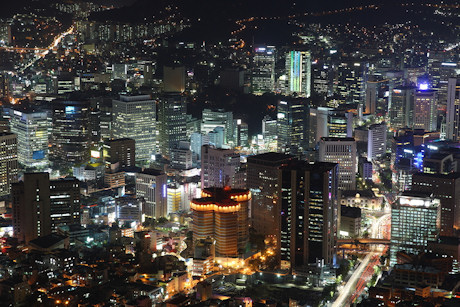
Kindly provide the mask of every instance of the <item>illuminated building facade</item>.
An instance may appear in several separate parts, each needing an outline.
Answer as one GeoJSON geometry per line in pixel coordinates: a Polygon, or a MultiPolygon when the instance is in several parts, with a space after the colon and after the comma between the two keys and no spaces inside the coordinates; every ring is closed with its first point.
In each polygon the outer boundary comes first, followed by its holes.
{"type": "Polygon", "coordinates": [[[233,112],[227,112],[222,109],[213,110],[209,109],[205,109],[202,111],[201,134],[207,134],[214,131],[218,127],[224,129],[224,137],[223,144],[228,144],[233,142],[233,135],[234,131],[233,126],[234,122],[233,117],[233,112]]]}
{"type": "Polygon", "coordinates": [[[279,101],[277,108],[277,132],[278,138],[277,142],[278,146],[278,152],[295,155],[300,154],[308,147],[308,128],[309,108],[305,100],[298,100],[290,99],[286,101],[279,101]]]}
{"type": "Polygon", "coordinates": [[[247,162],[247,186],[250,190],[252,194],[251,214],[252,226],[258,234],[266,236],[275,236],[279,235],[279,230],[276,226],[277,217],[279,213],[278,200],[278,169],[295,158],[289,155],[271,152],[257,155],[249,156],[247,162]]]}
{"type": "Polygon", "coordinates": [[[119,139],[114,139],[106,141],[103,147],[103,156],[108,168],[109,166],[119,162],[119,168],[123,168],[135,166],[136,157],[135,144],[135,140],[128,138],[123,138],[119,139]]]}
{"type": "Polygon", "coordinates": [[[425,84],[421,84],[419,88],[415,93],[414,104],[414,122],[413,129],[422,129],[426,131],[437,131],[437,99],[435,90],[430,90],[424,87],[425,84]]]}
{"type": "Polygon", "coordinates": [[[216,241],[215,251],[217,256],[226,257],[235,257],[242,253],[248,241],[249,231],[248,217],[249,203],[251,199],[251,192],[245,189],[217,188],[207,188],[202,191],[202,198],[194,199],[191,201],[190,206],[192,213],[192,218],[193,240],[204,240],[209,237],[216,241]]]}
{"type": "Polygon", "coordinates": [[[222,149],[207,145],[203,145],[201,153],[201,184],[202,188],[213,187],[223,187],[228,185],[239,188],[245,187],[245,178],[244,173],[240,171],[240,154],[230,149],[222,149]]]}
{"type": "Polygon", "coordinates": [[[368,155],[368,161],[372,161],[372,160],[380,157],[386,154],[387,130],[387,126],[385,122],[379,124],[375,124],[370,126],[368,132],[368,147],[367,151],[368,155]]]}
{"type": "Polygon", "coordinates": [[[415,87],[408,86],[404,87],[393,88],[390,94],[391,100],[391,105],[389,102],[388,115],[389,113],[390,127],[393,129],[403,128],[412,126],[413,122],[414,99],[415,93],[415,87]]]}
{"type": "Polygon", "coordinates": [[[149,95],[128,96],[120,95],[120,100],[113,100],[113,126],[112,126],[114,138],[130,138],[135,140],[136,150],[136,161],[141,162],[145,162],[151,160],[151,155],[155,153],[156,145],[156,105],[155,101],[151,99],[149,95]]]}
{"type": "Polygon", "coordinates": [[[293,161],[286,166],[281,167],[279,171],[278,186],[279,217],[278,224],[280,228],[280,234],[278,241],[279,255],[281,256],[282,266],[288,265],[292,268],[297,268],[322,260],[329,265],[334,262],[338,229],[338,219],[340,214],[338,207],[338,164],[318,162],[313,164],[301,161],[293,161]]]}
{"type": "Polygon", "coordinates": [[[0,134],[0,196],[2,196],[10,194],[11,184],[17,181],[18,171],[18,158],[17,137],[14,133],[4,132],[0,134]]]}
{"type": "Polygon", "coordinates": [[[438,174],[417,173],[412,176],[412,190],[427,193],[432,193],[432,195],[440,200],[440,235],[445,236],[454,236],[455,230],[460,230],[460,173],[454,172],[446,174],[438,174]]]}
{"type": "Polygon", "coordinates": [[[145,169],[141,172],[136,174],[136,198],[143,198],[145,202],[143,208],[142,213],[149,217],[159,218],[160,217],[166,217],[168,212],[167,211],[167,175],[161,171],[153,169],[145,169]]]}
{"type": "Polygon", "coordinates": [[[159,142],[159,148],[161,153],[169,157],[171,154],[171,150],[177,146],[180,141],[186,141],[187,137],[186,135],[187,131],[186,122],[186,103],[185,98],[179,94],[166,94],[160,97],[158,107],[158,120],[159,142]]]}
{"type": "Polygon", "coordinates": [[[323,162],[338,163],[339,165],[339,188],[342,190],[354,190],[356,186],[357,158],[356,142],[354,138],[328,138],[322,137],[319,146],[319,161],[323,162]]]}
{"type": "Polygon", "coordinates": [[[89,110],[89,103],[80,101],[62,101],[58,102],[53,102],[53,129],[52,136],[53,144],[52,151],[54,161],[64,163],[72,163],[72,164],[85,162],[89,160],[90,154],[89,145],[90,147],[89,110]]]}
{"type": "Polygon", "coordinates": [[[275,84],[275,46],[258,46],[254,48],[253,54],[252,73],[251,77],[252,81],[252,93],[256,95],[261,95],[265,93],[273,92],[275,84]]]}
{"type": "Polygon", "coordinates": [[[431,193],[416,192],[410,191],[406,191],[399,196],[397,201],[392,205],[391,214],[391,235],[390,258],[390,264],[393,265],[397,263],[397,253],[400,251],[410,254],[417,254],[425,250],[429,241],[434,241],[439,231],[440,221],[440,200],[431,196],[431,193]]]}
{"type": "Polygon", "coordinates": [[[79,181],[75,178],[70,177],[51,181],[50,182],[49,186],[50,192],[50,206],[51,228],[55,232],[59,226],[78,224],[80,224],[80,188],[79,181]]]}
{"type": "Polygon", "coordinates": [[[446,117],[446,138],[450,140],[456,141],[460,141],[460,82],[455,78],[450,78],[448,81],[447,102],[446,117]]]}
{"type": "Polygon", "coordinates": [[[11,132],[17,134],[18,140],[18,161],[25,167],[43,167],[49,164],[49,160],[48,153],[49,137],[51,130],[51,119],[48,112],[39,112],[30,110],[24,111],[11,110],[10,114],[11,120],[10,124],[11,128],[11,132]]]}
{"type": "Polygon", "coordinates": [[[307,98],[311,96],[311,55],[309,51],[290,51],[286,56],[286,70],[288,77],[288,81],[289,85],[288,87],[290,96],[291,95],[295,94],[299,97],[303,97],[307,98]]]}

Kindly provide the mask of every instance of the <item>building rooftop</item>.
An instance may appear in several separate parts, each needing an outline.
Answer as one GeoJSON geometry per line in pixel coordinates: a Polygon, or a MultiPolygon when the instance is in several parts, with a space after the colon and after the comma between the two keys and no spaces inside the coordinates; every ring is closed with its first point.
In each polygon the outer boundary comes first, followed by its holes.
{"type": "Polygon", "coordinates": [[[149,168],[147,168],[143,170],[139,173],[155,176],[163,175],[164,173],[163,171],[155,169],[149,168]]]}
{"type": "Polygon", "coordinates": [[[419,177],[443,179],[456,179],[460,178],[460,172],[451,172],[453,173],[443,174],[437,173],[433,174],[427,173],[417,173],[412,176],[419,177]]]}
{"type": "Polygon", "coordinates": [[[274,152],[267,152],[269,153],[257,154],[259,155],[249,156],[248,158],[248,162],[257,161],[271,162],[275,163],[287,160],[292,159],[295,157],[290,155],[274,152]]]}
{"type": "Polygon", "coordinates": [[[345,198],[350,197],[358,197],[358,193],[359,195],[359,197],[366,198],[372,198],[376,197],[373,191],[371,190],[345,190],[341,192],[341,196],[345,198]]]}
{"type": "Polygon", "coordinates": [[[335,141],[333,142],[342,141],[346,142],[355,141],[355,139],[351,137],[345,137],[341,138],[337,137],[322,137],[321,140],[323,141],[330,142],[335,141]]]}
{"type": "Polygon", "coordinates": [[[354,218],[361,218],[361,209],[357,207],[350,207],[341,205],[341,216],[345,217],[354,218]]]}
{"type": "Polygon", "coordinates": [[[51,247],[56,244],[66,239],[68,237],[63,235],[52,233],[51,234],[44,236],[42,236],[30,241],[29,244],[32,244],[40,248],[46,249],[51,247]]]}

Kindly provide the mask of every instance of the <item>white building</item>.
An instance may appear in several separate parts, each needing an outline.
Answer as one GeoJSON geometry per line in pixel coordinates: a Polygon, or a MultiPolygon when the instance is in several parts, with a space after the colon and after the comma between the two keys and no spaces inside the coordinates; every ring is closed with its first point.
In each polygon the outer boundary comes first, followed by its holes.
{"type": "Polygon", "coordinates": [[[319,162],[330,162],[339,164],[339,190],[354,190],[356,186],[357,158],[356,142],[354,138],[328,138],[324,137],[320,139],[319,152],[319,162]]]}
{"type": "Polygon", "coordinates": [[[383,123],[375,124],[370,126],[368,132],[368,161],[371,161],[382,156],[386,154],[387,131],[387,126],[385,122],[381,122],[383,123]]]}
{"type": "Polygon", "coordinates": [[[149,217],[156,217],[154,218],[165,217],[167,214],[167,175],[161,171],[153,169],[145,169],[141,172],[136,174],[136,198],[143,198],[145,202],[142,213],[149,217]]]}
{"type": "Polygon", "coordinates": [[[245,184],[243,175],[240,171],[240,155],[233,150],[229,149],[222,149],[207,145],[202,146],[201,179],[201,184],[202,188],[231,186],[233,188],[244,188],[245,184]]]}
{"type": "Polygon", "coordinates": [[[446,119],[446,138],[451,140],[456,141],[460,140],[460,84],[456,78],[450,78],[448,82],[447,102],[446,119]]]}

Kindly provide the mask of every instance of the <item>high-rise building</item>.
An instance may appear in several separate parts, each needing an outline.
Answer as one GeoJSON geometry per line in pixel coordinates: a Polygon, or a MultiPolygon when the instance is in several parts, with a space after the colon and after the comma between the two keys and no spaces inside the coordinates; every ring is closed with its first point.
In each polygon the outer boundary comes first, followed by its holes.
{"type": "Polygon", "coordinates": [[[265,93],[273,92],[275,84],[275,46],[258,46],[254,48],[253,55],[252,70],[251,79],[252,93],[256,95],[261,95],[265,93]]]}
{"type": "Polygon", "coordinates": [[[13,133],[5,132],[0,134],[0,197],[10,194],[11,184],[17,181],[18,171],[18,159],[17,136],[13,133]]]}
{"type": "Polygon", "coordinates": [[[44,167],[48,165],[49,161],[48,150],[49,140],[52,124],[51,118],[47,111],[23,110],[25,111],[11,110],[10,114],[11,118],[10,127],[11,125],[11,131],[17,135],[18,139],[18,161],[27,168],[30,167],[44,167]]]}
{"type": "Polygon", "coordinates": [[[376,111],[376,107],[378,95],[378,91],[377,88],[379,84],[379,82],[373,81],[367,81],[365,95],[365,108],[364,113],[368,114],[375,115],[376,111]]]}
{"type": "Polygon", "coordinates": [[[179,94],[165,94],[159,98],[158,113],[159,148],[163,155],[169,156],[171,152],[171,149],[177,147],[180,141],[186,141],[187,138],[186,133],[186,103],[185,98],[179,94]]]}
{"type": "Polygon", "coordinates": [[[436,92],[435,90],[423,89],[419,88],[419,89],[415,91],[414,106],[414,112],[413,114],[414,122],[413,129],[422,129],[426,131],[437,131],[437,103],[436,92]]]}
{"type": "Polygon", "coordinates": [[[135,140],[128,138],[122,138],[120,139],[114,139],[106,141],[103,147],[103,156],[108,167],[113,164],[118,163],[120,168],[123,168],[135,166],[136,157],[135,144],[135,140]]]}
{"type": "Polygon", "coordinates": [[[278,101],[277,112],[277,134],[278,138],[277,142],[278,146],[278,151],[284,153],[297,155],[302,153],[308,146],[308,124],[309,110],[308,106],[304,100],[298,100],[290,99],[286,101],[278,101]]]}
{"type": "Polygon", "coordinates": [[[456,141],[460,141],[460,82],[455,78],[449,78],[448,82],[447,97],[446,122],[446,138],[450,140],[456,141]]]}
{"type": "Polygon", "coordinates": [[[269,149],[271,151],[276,151],[277,149],[277,119],[273,119],[269,116],[267,115],[263,118],[262,123],[262,133],[265,147],[269,149]]]}
{"type": "Polygon", "coordinates": [[[203,145],[201,153],[201,184],[202,188],[231,186],[237,188],[241,188],[245,187],[244,176],[240,170],[240,155],[233,150],[216,148],[209,145],[203,145]]]}
{"type": "Polygon", "coordinates": [[[89,104],[83,101],[61,101],[57,102],[53,102],[53,128],[52,135],[53,145],[52,150],[53,162],[56,162],[65,164],[69,163],[73,164],[86,162],[90,158],[90,153],[89,104]]]}
{"type": "Polygon", "coordinates": [[[433,197],[440,199],[440,235],[445,236],[453,236],[455,231],[460,229],[460,173],[439,174],[416,173],[412,177],[412,190],[428,193],[432,193],[433,197]]]}
{"type": "Polygon", "coordinates": [[[397,201],[392,205],[391,214],[391,235],[390,258],[390,264],[393,265],[397,263],[397,253],[402,251],[408,254],[417,254],[425,250],[429,241],[434,241],[439,231],[440,202],[439,199],[432,197],[430,193],[406,191],[399,196],[397,201]]]}
{"type": "Polygon", "coordinates": [[[228,186],[224,188],[207,188],[202,191],[202,198],[194,199],[191,202],[193,239],[195,241],[205,239],[209,237],[213,238],[216,242],[216,247],[215,251],[217,256],[235,257],[242,253],[248,241],[249,232],[248,223],[248,204],[251,198],[251,191],[243,189],[232,189],[228,186]]]}
{"type": "Polygon", "coordinates": [[[339,138],[352,137],[353,131],[353,113],[345,110],[334,110],[328,109],[327,114],[327,137],[337,137],[339,138]]]}
{"type": "Polygon", "coordinates": [[[288,93],[291,95],[295,94],[299,97],[305,97],[307,98],[311,96],[311,55],[309,51],[290,51],[286,56],[286,71],[287,73],[289,86],[288,87],[288,93]]]}
{"type": "Polygon", "coordinates": [[[247,188],[249,188],[252,194],[251,213],[252,226],[258,234],[275,237],[280,234],[276,226],[276,222],[278,218],[279,211],[278,193],[278,169],[295,158],[289,155],[271,152],[257,155],[249,156],[247,162],[247,188]]]}
{"type": "Polygon", "coordinates": [[[130,138],[135,140],[136,152],[136,162],[139,162],[143,163],[150,160],[156,149],[156,105],[155,101],[151,99],[149,95],[128,96],[120,95],[120,100],[113,100],[112,110],[113,114],[113,124],[112,126],[114,138],[130,138]]]}
{"type": "Polygon", "coordinates": [[[403,128],[408,127],[412,127],[413,123],[414,100],[415,92],[416,87],[410,86],[406,86],[402,87],[394,88],[390,94],[391,100],[391,104],[388,108],[388,112],[390,121],[390,127],[393,129],[403,128]]]}
{"type": "Polygon", "coordinates": [[[375,124],[370,126],[368,132],[368,161],[372,161],[372,160],[380,157],[386,154],[387,130],[387,126],[385,122],[379,124],[375,124]]]}
{"type": "Polygon", "coordinates": [[[365,89],[365,82],[366,66],[364,63],[354,62],[342,62],[337,67],[337,91],[339,103],[354,103],[358,104],[364,101],[365,89]]]}
{"type": "Polygon", "coordinates": [[[204,145],[208,145],[209,143],[209,135],[205,134],[202,134],[198,132],[194,132],[191,136],[190,149],[191,147],[192,154],[196,155],[197,162],[201,160],[201,147],[204,145]]]}
{"type": "Polygon", "coordinates": [[[234,122],[233,117],[233,112],[227,112],[222,109],[214,110],[208,109],[204,109],[202,112],[201,133],[207,134],[213,131],[217,128],[220,127],[224,129],[224,144],[228,144],[233,142],[233,133],[234,131],[233,126],[234,122]]]}
{"type": "Polygon", "coordinates": [[[159,218],[167,216],[167,175],[161,171],[153,169],[145,169],[141,172],[136,174],[136,197],[145,199],[142,213],[149,217],[159,218]]]}
{"type": "Polygon", "coordinates": [[[297,268],[322,260],[326,263],[330,264],[334,262],[339,219],[338,202],[338,165],[333,163],[319,163],[311,164],[301,161],[294,161],[288,165],[280,168],[278,183],[279,220],[280,234],[278,241],[279,252],[281,257],[282,265],[289,263],[291,268],[297,268]]]}
{"type": "Polygon", "coordinates": [[[339,163],[339,189],[344,190],[355,190],[356,186],[357,158],[357,153],[356,142],[354,138],[326,138],[322,137],[319,146],[319,161],[324,162],[339,163]]]}
{"type": "Polygon", "coordinates": [[[45,236],[51,233],[50,191],[50,182],[48,173],[25,173],[23,181],[13,184],[12,189],[12,201],[13,229],[14,237],[21,242],[28,242],[40,236],[45,236]]]}
{"type": "Polygon", "coordinates": [[[80,200],[80,186],[79,182],[76,178],[70,177],[57,180],[52,180],[49,185],[50,193],[50,206],[51,228],[55,232],[59,226],[61,226],[76,224],[80,224],[80,209],[81,205],[80,200]]]}
{"type": "Polygon", "coordinates": [[[236,119],[238,120],[234,120],[234,146],[241,147],[248,147],[249,143],[248,144],[249,139],[248,130],[248,124],[241,121],[243,120],[239,119],[236,119]]]}

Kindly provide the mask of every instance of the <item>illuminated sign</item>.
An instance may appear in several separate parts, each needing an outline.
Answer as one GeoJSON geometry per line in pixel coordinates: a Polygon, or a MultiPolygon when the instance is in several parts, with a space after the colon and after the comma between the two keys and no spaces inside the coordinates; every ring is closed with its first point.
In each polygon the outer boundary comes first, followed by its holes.
{"type": "Polygon", "coordinates": [[[91,157],[94,158],[99,159],[101,156],[100,152],[95,150],[91,150],[91,157]]]}
{"type": "Polygon", "coordinates": [[[73,106],[66,106],[65,109],[65,113],[68,114],[75,114],[76,112],[75,107],[73,106]]]}
{"type": "Polygon", "coordinates": [[[428,90],[428,84],[426,83],[423,83],[419,84],[419,90],[428,90]]]}
{"type": "Polygon", "coordinates": [[[291,51],[290,54],[290,91],[300,93],[302,89],[301,88],[302,78],[301,73],[302,75],[302,57],[301,52],[297,51],[291,51]]]}

